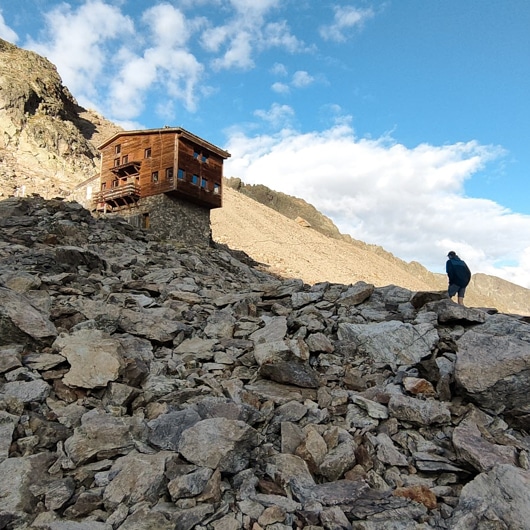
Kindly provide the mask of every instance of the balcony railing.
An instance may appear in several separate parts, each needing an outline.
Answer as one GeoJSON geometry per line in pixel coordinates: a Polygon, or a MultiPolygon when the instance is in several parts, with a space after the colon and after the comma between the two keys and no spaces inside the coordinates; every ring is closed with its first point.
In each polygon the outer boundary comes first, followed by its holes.
{"type": "Polygon", "coordinates": [[[98,210],[103,208],[106,205],[114,207],[124,206],[136,202],[140,199],[140,186],[133,183],[122,185],[106,190],[102,190],[94,195],[94,201],[98,210]]]}

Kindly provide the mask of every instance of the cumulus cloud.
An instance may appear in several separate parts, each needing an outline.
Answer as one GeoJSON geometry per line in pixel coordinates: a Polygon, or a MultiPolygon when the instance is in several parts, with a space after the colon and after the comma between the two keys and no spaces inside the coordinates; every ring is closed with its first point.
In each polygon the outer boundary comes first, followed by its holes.
{"type": "MultiPolygon", "coordinates": [[[[266,49],[277,47],[292,51],[302,47],[302,43],[292,34],[284,20],[267,20],[280,4],[280,0],[231,0],[229,5],[215,0],[203,0],[193,6],[209,4],[223,13],[223,18],[209,19],[203,16],[193,16],[192,3],[183,1],[180,9],[166,1],[145,9],[141,17],[134,21],[120,10],[120,4],[102,0],[87,0],[76,8],[68,3],[59,4],[44,15],[46,27],[39,37],[26,42],[25,46],[47,57],[56,65],[65,85],[73,92],[81,105],[99,110],[110,118],[123,123],[133,122],[146,108],[147,100],[162,94],[166,97],[167,105],[154,104],[153,112],[166,119],[175,115],[177,102],[188,112],[196,112],[199,98],[208,96],[210,90],[205,81],[205,61],[209,61],[215,70],[253,69],[256,54],[266,49]],[[192,51],[199,42],[209,55],[200,58],[192,51]],[[191,9],[187,17],[184,11],[185,7],[191,9]]],[[[5,33],[12,37],[16,35],[3,24],[5,33]]]]}
{"type": "Polygon", "coordinates": [[[213,59],[213,67],[217,70],[234,68],[247,69],[254,67],[254,61],[252,57],[253,48],[252,43],[253,40],[251,32],[239,31],[230,31],[227,27],[226,36],[229,42],[224,53],[221,57],[213,59]]]}
{"type": "Polygon", "coordinates": [[[91,105],[98,94],[97,84],[104,71],[110,52],[108,46],[109,41],[133,32],[133,23],[130,18],[122,14],[118,8],[98,0],[90,0],[75,10],[67,3],[60,4],[45,15],[46,31],[41,41],[30,40],[24,45],[49,58],[57,67],[63,81],[84,105],[97,107],[97,104],[91,105]]]}
{"type": "Polygon", "coordinates": [[[146,38],[151,45],[144,48],[142,54],[135,54],[132,50],[123,49],[119,62],[122,66],[118,69],[118,74],[112,79],[110,89],[111,114],[121,119],[129,119],[138,115],[144,108],[147,91],[161,90],[171,97],[167,107],[156,106],[155,111],[162,117],[171,118],[173,114],[173,101],[181,101],[185,108],[192,112],[196,109],[198,93],[197,87],[202,78],[204,67],[187,48],[189,38],[203,23],[202,19],[187,20],[181,11],[168,4],[160,4],[145,11],[142,18],[146,28],[146,38]]]}
{"type": "Polygon", "coordinates": [[[469,264],[473,271],[495,275],[530,288],[530,216],[515,214],[493,201],[466,197],[465,182],[495,159],[503,156],[503,150],[495,146],[485,146],[473,141],[441,146],[422,144],[410,149],[396,142],[390,137],[375,139],[356,138],[353,130],[345,121],[325,131],[302,134],[288,128],[277,134],[250,138],[240,131],[232,131],[227,149],[233,154],[226,164],[226,174],[239,177],[246,183],[267,185],[273,189],[302,198],[333,219],[341,231],[363,241],[379,245],[408,261],[417,260],[431,270],[442,272],[448,250],[456,250],[469,264]],[[508,264],[499,262],[500,258],[509,260],[508,264]]]}
{"type": "Polygon", "coordinates": [[[168,4],[159,4],[146,10],[142,15],[142,19],[150,29],[153,43],[158,47],[172,49],[176,47],[180,47],[185,46],[193,31],[193,20],[188,21],[182,12],[168,4]]]}
{"type": "Polygon", "coordinates": [[[309,74],[308,72],[304,71],[298,71],[293,74],[292,83],[293,87],[299,88],[306,87],[314,82],[314,77],[309,74]]]}
{"type": "Polygon", "coordinates": [[[6,24],[1,10],[0,11],[0,38],[12,43],[16,43],[18,41],[18,37],[17,33],[13,30],[6,24]]]}
{"type": "MultiPolygon", "coordinates": [[[[296,89],[300,89],[305,88],[315,82],[315,78],[305,71],[296,71],[293,75],[289,83],[281,82],[275,82],[271,85],[271,89],[275,92],[281,94],[287,94],[291,92],[291,87],[296,89]]],[[[281,70],[280,75],[287,75],[287,71],[283,72],[281,70]]]]}
{"type": "Polygon", "coordinates": [[[181,11],[166,3],[156,5],[145,10],[136,28],[131,19],[120,11],[117,7],[100,0],[88,0],[76,10],[67,4],[61,4],[46,14],[46,30],[40,41],[29,41],[26,46],[47,57],[57,66],[63,80],[82,105],[97,109],[120,123],[130,123],[142,113],[148,93],[152,96],[158,91],[171,98],[166,108],[156,105],[154,111],[165,117],[172,117],[175,101],[180,101],[187,110],[192,112],[196,109],[197,99],[203,92],[197,88],[205,68],[187,48],[188,40],[205,25],[204,19],[199,17],[187,19],[181,11]]]}
{"type": "Polygon", "coordinates": [[[247,18],[257,19],[262,17],[272,9],[277,7],[281,4],[280,0],[228,0],[238,14],[247,18]]]}
{"type": "Polygon", "coordinates": [[[279,82],[276,82],[271,85],[271,89],[275,92],[281,94],[287,94],[290,92],[290,88],[287,84],[279,82]]]}
{"type": "Polygon", "coordinates": [[[223,24],[216,26],[208,26],[203,32],[201,39],[202,44],[205,50],[219,55],[212,60],[212,65],[215,70],[222,70],[235,68],[246,70],[255,67],[254,54],[264,50],[274,48],[280,48],[291,53],[297,51],[303,50],[305,46],[297,37],[292,34],[285,20],[267,21],[267,16],[280,5],[279,0],[231,0],[230,3],[234,10],[233,15],[223,24]]]}
{"type": "Polygon", "coordinates": [[[284,64],[280,63],[274,63],[274,64],[271,69],[271,73],[274,75],[281,76],[287,76],[288,70],[286,66],[284,64]]]}
{"type": "Polygon", "coordinates": [[[287,105],[281,105],[277,103],[274,103],[269,110],[256,110],[253,114],[271,125],[276,129],[286,127],[291,121],[295,114],[293,108],[287,105]]]}
{"type": "Polygon", "coordinates": [[[323,39],[339,42],[345,41],[352,29],[359,28],[369,19],[375,16],[374,11],[369,8],[365,9],[357,8],[353,6],[335,6],[333,22],[330,24],[321,26],[318,31],[323,39]]]}

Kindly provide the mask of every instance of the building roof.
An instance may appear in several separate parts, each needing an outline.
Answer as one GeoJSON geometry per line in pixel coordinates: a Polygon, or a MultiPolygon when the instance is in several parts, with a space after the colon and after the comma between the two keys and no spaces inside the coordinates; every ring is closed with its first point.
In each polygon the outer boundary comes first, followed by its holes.
{"type": "Polygon", "coordinates": [[[232,155],[226,151],[197,136],[181,127],[163,127],[165,128],[124,131],[121,131],[115,134],[99,146],[98,149],[101,150],[111,143],[123,136],[133,136],[156,133],[161,134],[175,134],[180,137],[181,136],[203,147],[225,159],[230,157],[232,155]]]}

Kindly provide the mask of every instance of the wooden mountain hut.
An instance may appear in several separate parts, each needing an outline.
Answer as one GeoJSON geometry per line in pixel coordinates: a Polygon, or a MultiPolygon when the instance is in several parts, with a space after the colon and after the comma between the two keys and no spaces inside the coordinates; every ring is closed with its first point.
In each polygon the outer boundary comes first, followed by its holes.
{"type": "Polygon", "coordinates": [[[97,214],[118,215],[138,226],[156,231],[162,238],[183,240],[189,243],[198,243],[210,237],[209,210],[222,207],[222,189],[223,163],[231,154],[180,127],[165,127],[158,129],[127,131],[117,133],[98,147],[101,153],[100,189],[94,196],[94,209],[97,214]]]}

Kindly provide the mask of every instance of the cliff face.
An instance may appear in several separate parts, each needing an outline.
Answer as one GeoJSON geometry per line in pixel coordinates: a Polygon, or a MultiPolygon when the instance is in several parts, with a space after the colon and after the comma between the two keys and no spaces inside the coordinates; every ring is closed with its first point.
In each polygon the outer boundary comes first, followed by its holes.
{"type": "Polygon", "coordinates": [[[0,39],[0,128],[2,132],[0,139],[0,196],[37,193],[45,197],[66,196],[73,187],[96,173],[99,156],[95,143],[104,136],[119,128],[95,114],[80,107],[62,82],[54,65],[44,58],[35,53],[21,49],[0,39]]]}

